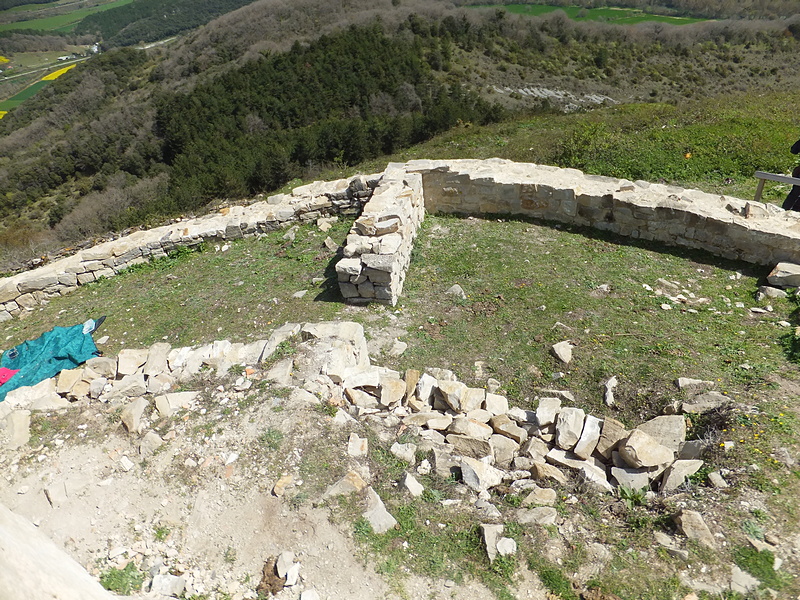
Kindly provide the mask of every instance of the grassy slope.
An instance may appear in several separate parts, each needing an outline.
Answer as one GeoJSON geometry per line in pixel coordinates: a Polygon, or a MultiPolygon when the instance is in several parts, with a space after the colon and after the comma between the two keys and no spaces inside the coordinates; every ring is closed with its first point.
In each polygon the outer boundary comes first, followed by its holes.
{"type": "Polygon", "coordinates": [[[489,5],[474,5],[475,8],[491,8],[504,9],[510,13],[531,16],[539,16],[560,10],[572,19],[580,21],[601,21],[623,25],[628,25],[647,22],[658,22],[673,25],[681,25],[705,21],[705,19],[682,17],[675,17],[647,14],[640,10],[612,8],[600,8],[586,9],[575,6],[566,7],[529,4],[503,4],[489,5]]]}

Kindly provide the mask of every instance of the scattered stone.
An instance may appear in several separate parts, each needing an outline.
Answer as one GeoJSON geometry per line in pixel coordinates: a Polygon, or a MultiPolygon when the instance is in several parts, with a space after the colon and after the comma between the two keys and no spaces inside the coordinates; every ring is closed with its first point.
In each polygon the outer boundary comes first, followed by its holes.
{"type": "Polygon", "coordinates": [[[278,556],[276,563],[276,571],[278,576],[285,579],[289,570],[294,564],[295,556],[294,552],[288,551],[283,551],[278,556]]]}
{"type": "Polygon", "coordinates": [[[416,479],[412,474],[406,473],[401,482],[402,487],[408,491],[413,497],[420,497],[424,491],[424,487],[416,479]]]}
{"type": "Polygon", "coordinates": [[[53,508],[57,508],[67,501],[68,495],[66,485],[64,481],[57,481],[45,487],[44,490],[45,495],[48,501],[53,508]]]}
{"type": "Polygon", "coordinates": [[[445,291],[445,295],[454,297],[462,300],[466,300],[467,296],[462,287],[457,284],[455,284],[449,288],[445,291]]]}
{"type": "Polygon", "coordinates": [[[454,418],[452,423],[448,429],[448,432],[482,440],[487,440],[492,436],[493,432],[492,427],[469,418],[462,416],[458,416],[454,418]]]}
{"type": "Polygon", "coordinates": [[[507,413],[509,409],[507,397],[490,392],[486,394],[483,408],[494,416],[507,413]]]}
{"type": "Polygon", "coordinates": [[[501,434],[493,434],[489,440],[489,445],[491,449],[491,455],[494,459],[495,464],[502,468],[508,468],[521,447],[512,439],[501,434]]]}
{"type": "Polygon", "coordinates": [[[708,473],[708,479],[710,484],[715,488],[720,489],[724,489],[729,487],[729,485],[723,477],[719,471],[716,471],[708,473]]]}
{"type": "Polygon", "coordinates": [[[690,402],[683,402],[682,409],[684,413],[703,414],[713,411],[729,403],[731,398],[715,391],[710,391],[697,396],[690,402]]]}
{"type": "Polygon", "coordinates": [[[463,480],[466,485],[477,492],[485,491],[500,484],[503,478],[503,472],[479,460],[464,456],[461,460],[461,467],[463,480]]]}
{"type": "Polygon", "coordinates": [[[152,455],[163,445],[164,441],[156,432],[151,430],[144,435],[139,445],[139,452],[144,458],[152,455]]]}
{"type": "Polygon", "coordinates": [[[580,458],[587,459],[592,455],[599,441],[601,433],[601,428],[603,421],[591,415],[587,415],[585,418],[582,431],[578,442],[573,449],[573,453],[580,458]]]}
{"type": "Polygon", "coordinates": [[[677,456],[678,459],[700,459],[707,446],[705,441],[701,440],[691,440],[680,444],[677,456]]]}
{"type": "Polygon", "coordinates": [[[687,478],[697,472],[703,464],[703,460],[676,460],[673,464],[668,467],[664,473],[659,491],[663,493],[669,492],[674,490],[684,483],[687,478]]]}
{"type": "Polygon", "coordinates": [[[518,510],[516,514],[516,520],[523,524],[536,524],[544,526],[548,526],[556,524],[558,514],[555,508],[548,506],[542,506],[531,509],[518,510]]]}
{"type": "Polygon", "coordinates": [[[489,441],[456,434],[450,434],[446,436],[447,442],[453,446],[455,451],[464,456],[479,459],[484,457],[494,455],[491,447],[489,441]]]}
{"type": "Polygon", "coordinates": [[[561,399],[554,397],[548,397],[546,398],[540,398],[538,406],[536,410],[536,421],[539,427],[545,427],[549,425],[555,424],[557,416],[561,409],[561,399]]]}
{"type": "Polygon", "coordinates": [[[552,506],[558,497],[556,491],[550,488],[542,488],[534,484],[529,493],[522,501],[522,506],[538,505],[541,506],[552,506]]]}
{"type": "Polygon", "coordinates": [[[142,422],[141,421],[143,413],[148,406],[147,400],[143,397],[139,397],[127,405],[123,410],[120,417],[123,424],[129,433],[141,433],[142,422]]]}
{"type": "Polygon", "coordinates": [[[708,381],[683,377],[679,377],[675,383],[678,388],[690,394],[695,394],[712,389],[716,384],[712,381],[708,381]]]}
{"type": "Polygon", "coordinates": [[[367,487],[367,484],[357,472],[351,470],[341,479],[326,490],[321,498],[324,500],[335,496],[346,495],[356,492],[359,492],[367,487]]]}
{"type": "Polygon", "coordinates": [[[415,464],[417,447],[415,444],[411,443],[402,444],[395,442],[390,449],[392,455],[412,466],[415,464]]]}
{"type": "Polygon", "coordinates": [[[31,412],[27,410],[13,410],[6,419],[6,430],[7,440],[6,444],[9,449],[16,450],[26,445],[30,439],[31,412]]]}
{"type": "Polygon", "coordinates": [[[618,380],[616,376],[612,376],[611,378],[607,380],[604,384],[604,401],[607,406],[611,407],[615,405],[614,390],[618,385],[618,380]]]}
{"type": "Polygon", "coordinates": [[[652,469],[636,469],[628,467],[612,467],[611,470],[612,477],[617,481],[618,485],[626,487],[633,490],[649,489],[651,478],[652,469]]]}
{"type": "Polygon", "coordinates": [[[543,462],[538,464],[538,462],[533,465],[531,471],[532,479],[552,479],[563,485],[567,484],[567,479],[561,471],[557,467],[543,462]]]}
{"type": "Polygon", "coordinates": [[[315,590],[311,589],[309,590],[304,590],[300,596],[300,600],[321,600],[319,593],[315,590]]]}
{"type": "Polygon", "coordinates": [[[700,513],[691,510],[683,509],[673,519],[681,531],[687,538],[696,540],[699,543],[711,549],[716,549],[716,544],[713,536],[707,526],[700,513]]]}
{"type": "Polygon", "coordinates": [[[572,348],[575,346],[568,341],[564,341],[554,344],[551,348],[551,353],[560,361],[565,364],[569,364],[572,359],[572,348]]]}
{"type": "Polygon", "coordinates": [[[787,262],[782,262],[777,264],[767,277],[767,280],[770,285],[780,288],[800,287],[800,265],[787,262]]]}
{"type": "Polygon", "coordinates": [[[490,563],[493,562],[497,555],[497,544],[503,532],[504,526],[500,524],[481,524],[482,535],[484,543],[490,563]]]}
{"type": "Polygon", "coordinates": [[[517,545],[515,540],[511,538],[506,537],[502,537],[497,541],[496,546],[497,553],[501,556],[510,556],[516,554],[517,550],[517,545]]]}
{"type": "Polygon", "coordinates": [[[506,415],[497,415],[490,420],[491,427],[494,432],[505,436],[513,440],[518,444],[524,443],[528,439],[528,434],[526,430],[520,427],[515,423],[506,415]]]}
{"type": "Polygon", "coordinates": [[[151,593],[171,597],[178,597],[183,593],[185,586],[185,581],[183,577],[181,577],[169,574],[159,574],[154,576],[151,586],[151,593]]]}
{"type": "Polygon", "coordinates": [[[376,492],[371,487],[367,487],[367,509],[362,515],[370,524],[374,532],[378,534],[382,534],[394,528],[397,524],[396,519],[387,511],[383,502],[376,492]]]}
{"type": "Polygon", "coordinates": [[[347,451],[348,455],[355,458],[366,456],[368,452],[368,438],[360,438],[356,433],[351,433],[349,437],[347,451]]]}
{"type": "Polygon", "coordinates": [[[730,587],[732,592],[745,595],[759,587],[761,583],[758,579],[734,565],[731,568],[731,582],[730,587]]]}
{"type": "Polygon", "coordinates": [[[645,433],[654,439],[660,444],[669,448],[674,452],[677,452],[681,443],[685,442],[686,432],[686,419],[679,415],[663,415],[652,419],[640,425],[636,429],[645,433]]]}
{"type": "Polygon", "coordinates": [[[273,556],[268,558],[262,570],[262,578],[256,589],[257,595],[265,597],[275,595],[285,587],[285,578],[278,576],[276,566],[277,562],[277,558],[273,556]]]}
{"type": "Polygon", "coordinates": [[[123,471],[128,472],[134,468],[135,464],[126,456],[122,456],[119,461],[120,467],[123,471]]]}
{"type": "MultiPolygon", "coordinates": [[[[294,478],[292,474],[287,474],[280,477],[273,487],[272,492],[276,497],[283,497],[285,494],[287,488],[291,486],[294,482],[294,478]]],[[[331,495],[337,495],[336,493],[331,495]]]]}

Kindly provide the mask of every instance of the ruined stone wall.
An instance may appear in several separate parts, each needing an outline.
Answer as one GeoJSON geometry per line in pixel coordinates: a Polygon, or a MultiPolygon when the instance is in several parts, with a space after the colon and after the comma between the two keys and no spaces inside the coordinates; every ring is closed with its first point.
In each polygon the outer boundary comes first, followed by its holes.
{"type": "Polygon", "coordinates": [[[433,213],[464,214],[511,214],[591,227],[629,237],[706,250],[716,255],[757,264],[772,265],[782,261],[800,262],[800,214],[783,210],[777,206],[642,181],[631,182],[614,178],[586,175],[576,170],[491,159],[486,161],[411,161],[405,168],[422,175],[426,211],[433,213]]]}
{"type": "Polygon", "coordinates": [[[338,262],[336,268],[341,292],[346,301],[354,303],[376,301],[395,305],[401,293],[417,230],[424,217],[424,204],[422,190],[422,178],[420,174],[407,172],[404,165],[389,165],[379,185],[350,231],[344,250],[344,258],[338,262]]]}
{"type": "Polygon", "coordinates": [[[370,197],[379,175],[329,182],[317,182],[296,188],[291,194],[280,194],[247,206],[234,206],[213,214],[131,234],[78,252],[74,255],[50,263],[42,267],[0,280],[0,322],[6,321],[51,299],[70,293],[80,286],[104,277],[111,277],[130,266],[165,256],[179,247],[195,246],[205,241],[238,239],[272,231],[292,222],[306,222],[333,215],[358,215],[370,197]]]}
{"type": "Polygon", "coordinates": [[[101,277],[109,277],[132,265],[165,255],[179,246],[192,246],[207,240],[235,239],[270,231],[292,221],[310,221],[332,214],[360,215],[349,234],[337,272],[343,298],[352,303],[376,301],[394,305],[401,294],[416,233],[426,210],[433,213],[518,215],[590,227],[628,237],[705,250],[721,257],[770,266],[781,262],[800,263],[800,214],[771,205],[671,186],[583,174],[577,170],[491,159],[487,160],[421,161],[389,165],[383,174],[327,183],[317,182],[245,207],[233,207],[225,212],[133,234],[77,253],[48,265],[0,281],[0,322],[101,277]]]}

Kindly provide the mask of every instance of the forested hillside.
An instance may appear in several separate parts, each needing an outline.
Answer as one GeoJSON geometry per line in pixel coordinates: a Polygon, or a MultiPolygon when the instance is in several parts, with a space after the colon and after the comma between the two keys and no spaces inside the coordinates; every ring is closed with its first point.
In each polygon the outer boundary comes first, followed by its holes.
{"type": "MultiPolygon", "coordinates": [[[[78,66],[0,121],[0,243],[6,268],[22,257],[103,232],[201,208],[212,199],[246,197],[278,188],[291,179],[312,177],[330,167],[342,168],[413,145],[455,125],[470,127],[519,114],[575,109],[531,92],[532,88],[617,102],[677,102],[716,95],[800,89],[800,55],[797,36],[799,18],[771,21],[724,21],[674,27],[653,24],[631,27],[572,22],[559,12],[542,18],[516,17],[501,10],[447,9],[445,4],[356,0],[330,7],[314,1],[261,0],[221,17],[175,44],[149,50],[115,49],[78,66]]],[[[541,153],[529,160],[569,163],[569,153],[541,153]]]]}
{"type": "Polygon", "coordinates": [[[134,0],[132,3],[86,17],[76,28],[76,34],[93,34],[102,39],[106,47],[123,46],[159,40],[194,28],[209,22],[215,18],[252,2],[252,0],[172,0],[168,3],[158,0],[134,0]]]}

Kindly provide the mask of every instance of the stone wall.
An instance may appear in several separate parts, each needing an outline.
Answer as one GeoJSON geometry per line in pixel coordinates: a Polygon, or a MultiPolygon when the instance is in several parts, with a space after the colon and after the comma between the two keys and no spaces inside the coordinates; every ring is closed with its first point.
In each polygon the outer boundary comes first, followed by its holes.
{"type": "Polygon", "coordinates": [[[772,265],[782,261],[800,262],[800,214],[771,205],[671,186],[590,175],[574,170],[493,159],[484,161],[412,161],[406,164],[408,171],[422,174],[426,211],[433,213],[468,214],[510,214],[591,227],[638,239],[659,241],[671,245],[702,249],[725,258],[741,260],[755,264],[772,265]]]}
{"type": "Polygon", "coordinates": [[[272,231],[291,222],[306,222],[337,214],[359,215],[377,183],[379,175],[329,182],[318,182],[295,188],[291,194],[280,194],[247,206],[234,206],[213,214],[131,234],[84,250],[36,269],[28,271],[0,280],[0,322],[6,321],[51,299],[72,292],[80,286],[103,277],[111,277],[130,266],[164,256],[181,246],[195,246],[205,241],[238,239],[272,231]]]}
{"type": "Polygon", "coordinates": [[[401,294],[415,236],[426,210],[432,213],[516,215],[591,227],[628,237],[705,250],[719,256],[768,266],[781,262],[800,263],[800,214],[772,205],[672,186],[583,174],[577,170],[491,159],[487,160],[417,161],[389,165],[383,174],[327,183],[318,182],[295,189],[290,195],[278,195],[246,207],[233,207],[222,213],[137,233],[93,247],[45,266],[0,281],[0,323],[100,277],[110,277],[129,266],[165,255],[179,246],[192,246],[206,240],[234,239],[271,231],[290,221],[310,221],[333,214],[360,214],[349,234],[337,272],[343,297],[352,304],[376,301],[394,305],[401,294]]]}
{"type": "Polygon", "coordinates": [[[401,293],[417,230],[424,217],[424,206],[421,174],[407,172],[404,165],[390,164],[374,193],[350,231],[344,250],[344,258],[338,262],[336,268],[342,295],[349,302],[368,302],[373,300],[395,305],[401,293]]]}

